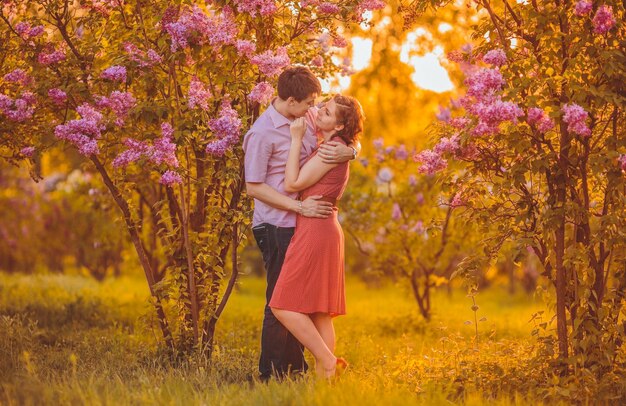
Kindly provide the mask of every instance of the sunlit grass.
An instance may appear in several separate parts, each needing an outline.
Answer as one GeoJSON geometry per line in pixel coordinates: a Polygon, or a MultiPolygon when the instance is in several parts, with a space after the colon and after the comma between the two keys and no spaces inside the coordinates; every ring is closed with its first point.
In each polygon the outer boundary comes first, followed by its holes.
{"type": "Polygon", "coordinates": [[[249,277],[242,279],[218,325],[217,345],[211,365],[192,359],[174,368],[160,356],[156,345],[159,332],[149,329],[142,315],[150,312],[145,282],[138,278],[110,279],[101,284],[78,276],[0,276],[0,312],[1,318],[0,345],[2,356],[0,404],[206,404],[263,405],[338,404],[433,405],[454,403],[512,405],[539,404],[536,398],[529,399],[506,388],[495,387],[489,395],[477,390],[470,371],[466,382],[458,382],[466,365],[496,365],[504,371],[514,370],[532,351],[531,326],[528,321],[533,313],[544,307],[535,298],[523,294],[513,295],[498,289],[481,292],[477,297],[479,317],[488,317],[479,326],[479,341],[474,341],[474,327],[463,322],[474,319],[470,299],[461,291],[436,293],[433,299],[434,316],[430,324],[422,321],[408,290],[400,285],[391,285],[378,289],[368,289],[360,280],[348,279],[348,315],[335,319],[338,339],[337,352],[348,359],[351,364],[349,371],[332,385],[317,381],[310,375],[300,380],[262,384],[255,381],[265,285],[264,280],[249,277]]]}

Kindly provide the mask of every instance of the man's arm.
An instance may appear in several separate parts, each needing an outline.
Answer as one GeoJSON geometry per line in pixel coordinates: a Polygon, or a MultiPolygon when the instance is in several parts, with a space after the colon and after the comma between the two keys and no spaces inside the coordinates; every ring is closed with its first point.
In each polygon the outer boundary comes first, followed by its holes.
{"type": "Polygon", "coordinates": [[[327,218],[332,212],[332,203],[318,200],[322,197],[321,195],[311,196],[301,202],[284,195],[280,193],[270,186],[265,183],[257,182],[246,182],[246,187],[248,195],[265,203],[275,208],[283,210],[296,212],[308,217],[327,218]]]}
{"type": "Polygon", "coordinates": [[[329,164],[342,163],[356,158],[361,150],[361,145],[358,140],[346,146],[340,142],[332,141],[322,144],[319,149],[318,154],[324,163],[329,164]]]}

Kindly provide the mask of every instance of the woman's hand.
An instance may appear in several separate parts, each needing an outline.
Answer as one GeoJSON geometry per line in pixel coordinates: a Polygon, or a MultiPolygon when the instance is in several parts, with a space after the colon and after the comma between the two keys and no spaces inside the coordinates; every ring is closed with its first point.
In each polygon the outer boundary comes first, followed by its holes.
{"type": "Polygon", "coordinates": [[[302,118],[297,118],[291,123],[290,128],[291,135],[293,140],[302,140],[306,130],[306,121],[304,117],[300,117],[302,118]]]}

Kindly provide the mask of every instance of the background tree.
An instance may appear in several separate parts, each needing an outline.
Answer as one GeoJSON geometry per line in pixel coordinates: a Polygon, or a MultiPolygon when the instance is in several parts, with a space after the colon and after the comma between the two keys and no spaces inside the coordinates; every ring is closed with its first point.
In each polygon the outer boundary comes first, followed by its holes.
{"type": "Polygon", "coordinates": [[[149,286],[165,345],[180,352],[196,348],[211,352],[216,323],[236,282],[237,272],[236,248],[249,221],[249,202],[243,196],[241,136],[274,94],[272,83],[283,68],[293,62],[308,62],[317,57],[319,75],[341,70],[330,62],[333,52],[346,44],[336,31],[338,22],[361,21],[364,11],[384,7],[378,0],[350,1],[344,3],[250,2],[241,0],[229,5],[219,2],[204,7],[183,2],[150,1],[104,2],[12,1],[2,3],[2,92],[0,96],[2,151],[11,163],[25,158],[34,163],[42,153],[63,141],[77,149],[98,173],[119,209],[149,286]],[[221,293],[225,265],[230,251],[233,267],[226,289],[221,293]]]}
{"type": "MultiPolygon", "coordinates": [[[[498,223],[497,231],[483,241],[493,254],[507,240],[515,241],[521,249],[529,247],[541,262],[544,276],[553,284],[556,299],[557,355],[559,365],[571,365],[561,371],[576,371],[577,379],[610,379],[616,365],[623,361],[623,343],[626,327],[621,320],[626,279],[624,272],[624,179],[622,167],[624,148],[624,103],[625,55],[623,51],[624,25],[624,6],[617,2],[540,2],[495,4],[482,0],[476,4],[484,16],[476,28],[475,38],[483,39],[478,47],[453,53],[465,74],[466,95],[461,101],[461,107],[439,132],[446,140],[456,136],[459,142],[455,148],[439,153],[440,145],[422,153],[423,165],[445,169],[447,157],[467,162],[465,173],[456,180],[472,189],[478,198],[471,203],[474,217],[480,225],[498,223]]],[[[466,264],[466,270],[475,268],[485,261],[477,256],[466,264]]],[[[554,341],[544,340],[549,354],[554,341]]]]}

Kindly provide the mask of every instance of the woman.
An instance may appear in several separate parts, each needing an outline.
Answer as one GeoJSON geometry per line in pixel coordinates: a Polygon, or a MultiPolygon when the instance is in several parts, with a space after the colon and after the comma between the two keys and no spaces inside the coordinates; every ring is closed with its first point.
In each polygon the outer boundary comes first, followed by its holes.
{"type": "MultiPolygon", "coordinates": [[[[334,355],[335,337],[332,317],[345,314],[344,269],[344,236],[337,219],[336,205],[330,217],[323,219],[298,216],[294,235],[288,248],[283,266],[269,305],[277,319],[312,353],[316,360],[317,376],[330,377],[335,375],[337,367],[345,369],[348,363],[334,355]]],[[[323,199],[335,204],[345,189],[349,175],[349,162],[338,164],[325,164],[315,151],[303,166],[299,168],[299,159],[306,122],[304,118],[298,118],[291,125],[292,141],[286,168],[285,187],[286,192],[301,191],[301,199],[314,195],[324,195],[323,199]]],[[[337,141],[347,145],[355,143],[363,128],[363,111],[357,100],[351,97],[337,95],[320,108],[315,119],[315,125],[324,142],[337,141]]]]}

